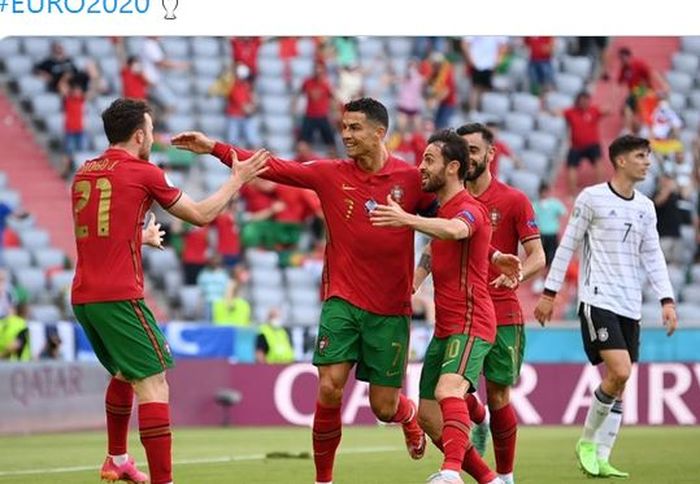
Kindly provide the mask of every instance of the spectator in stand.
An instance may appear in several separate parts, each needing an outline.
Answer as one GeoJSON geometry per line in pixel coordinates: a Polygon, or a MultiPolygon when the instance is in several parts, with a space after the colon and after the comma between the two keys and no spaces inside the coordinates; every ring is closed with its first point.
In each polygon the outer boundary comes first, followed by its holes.
{"type": "MultiPolygon", "coordinates": [[[[548,270],[552,261],[558,245],[558,235],[560,231],[562,218],[567,215],[567,210],[563,203],[551,193],[550,187],[546,182],[542,182],[539,188],[539,199],[533,202],[533,206],[536,218],[536,223],[539,228],[543,247],[545,255],[545,270],[548,270]]],[[[533,289],[537,293],[541,292],[544,286],[544,280],[540,278],[541,286],[539,290],[533,289]]]]}
{"type": "Polygon", "coordinates": [[[571,54],[578,56],[586,56],[590,58],[594,65],[594,69],[592,73],[592,78],[596,79],[600,77],[602,80],[609,81],[609,75],[608,71],[611,59],[610,61],[609,37],[582,36],[577,38],[576,47],[571,54]]]}
{"type": "Polygon", "coordinates": [[[609,114],[608,110],[602,110],[592,103],[590,94],[583,91],[576,96],[574,106],[565,110],[563,115],[569,127],[570,137],[570,146],[567,158],[567,178],[569,193],[572,197],[576,195],[578,190],[577,183],[578,167],[582,159],[587,159],[595,168],[597,182],[602,182],[605,176],[600,159],[602,155],[600,143],[599,125],[601,118],[609,114]]]}
{"type": "Polygon", "coordinates": [[[336,65],[341,69],[345,67],[358,66],[359,60],[357,41],[357,37],[339,36],[331,37],[331,42],[334,54],[336,65]]]}
{"type": "Polygon", "coordinates": [[[86,150],[86,140],[84,126],[84,118],[85,104],[94,94],[94,92],[85,92],[84,85],[78,76],[66,75],[59,81],[58,90],[63,99],[64,121],[64,157],[62,175],[64,179],[69,178],[73,171],[75,158],[75,154],[86,150]]]}
{"type": "Polygon", "coordinates": [[[217,232],[217,253],[222,258],[223,266],[230,270],[241,261],[241,247],[240,238],[236,221],[236,217],[237,205],[236,200],[231,200],[228,205],[227,209],[222,212],[213,222],[217,232]]]}
{"type": "Polygon", "coordinates": [[[292,82],[293,75],[291,66],[292,60],[298,56],[297,39],[296,37],[278,37],[279,57],[284,64],[284,77],[287,84],[292,82]]]}
{"type": "Polygon", "coordinates": [[[274,215],[276,224],[277,244],[284,249],[294,248],[298,245],[300,238],[308,220],[313,217],[318,218],[323,218],[320,202],[317,195],[313,191],[280,184],[275,189],[278,200],[284,205],[284,209],[274,215]]]}
{"type": "Polygon", "coordinates": [[[258,128],[254,115],[257,110],[257,100],[250,79],[250,68],[246,65],[241,63],[236,65],[233,71],[227,94],[227,104],[226,111],[228,118],[228,141],[250,148],[259,146],[261,142],[258,133],[258,128]]]}
{"type": "Polygon", "coordinates": [[[259,327],[260,333],[256,342],[256,363],[271,364],[285,364],[294,362],[294,351],[288,334],[286,330],[282,325],[282,321],[280,311],[276,308],[272,308],[269,312],[266,322],[259,327]]]}
{"type": "MultiPolygon", "coordinates": [[[[399,82],[397,101],[398,113],[398,118],[397,123],[402,126],[405,125],[410,130],[418,129],[423,107],[423,92],[425,84],[425,79],[420,71],[419,62],[415,59],[411,59],[407,67],[405,75],[399,82]]],[[[420,161],[418,158],[416,164],[420,161]]]]}
{"type": "Polygon", "coordinates": [[[335,152],[335,137],[330,118],[331,105],[334,98],[334,91],[327,77],[325,66],[321,63],[316,63],[312,77],[306,79],[301,86],[301,94],[306,95],[306,111],[303,117],[300,135],[300,139],[309,143],[313,144],[315,135],[318,132],[324,145],[326,145],[330,151],[335,152]]]}
{"type": "Polygon", "coordinates": [[[494,156],[489,166],[489,170],[493,177],[497,177],[499,172],[500,162],[501,157],[505,156],[509,158],[513,161],[514,167],[518,169],[522,167],[522,161],[498,135],[501,127],[501,123],[496,121],[489,121],[485,124],[493,134],[494,140],[492,146],[494,150],[494,156]]]}
{"type": "Polygon", "coordinates": [[[343,104],[357,98],[362,97],[363,89],[363,73],[358,64],[350,64],[341,66],[338,76],[338,86],[336,94],[337,100],[343,104]]]}
{"type": "Polygon", "coordinates": [[[126,61],[125,65],[121,69],[122,90],[123,97],[127,98],[147,100],[149,92],[149,83],[144,74],[142,64],[137,56],[129,56],[126,61]]]}
{"type": "Polygon", "coordinates": [[[209,258],[208,265],[198,274],[197,281],[197,285],[203,295],[205,312],[204,316],[205,320],[211,322],[213,311],[213,306],[216,301],[225,298],[227,288],[229,283],[229,277],[227,271],[223,268],[221,258],[218,254],[214,254],[209,258]]]}
{"type": "Polygon", "coordinates": [[[430,74],[427,82],[429,103],[435,110],[434,120],[435,124],[435,128],[439,130],[447,127],[456,111],[458,106],[457,91],[454,75],[454,69],[452,65],[445,57],[442,53],[434,52],[430,58],[431,63],[430,70],[430,74]]]}
{"type": "MultiPolygon", "coordinates": [[[[423,153],[427,145],[427,140],[420,129],[412,123],[408,123],[405,117],[400,117],[397,123],[397,129],[389,138],[387,145],[389,151],[413,166],[418,166],[422,159],[423,153]]],[[[431,126],[435,125],[430,121],[431,126]]]]}
{"type": "Polygon", "coordinates": [[[481,95],[485,92],[491,91],[493,88],[492,80],[494,72],[499,65],[507,50],[508,46],[506,37],[498,36],[478,36],[474,37],[463,37],[461,46],[467,69],[467,74],[471,76],[472,89],[469,92],[469,108],[474,111],[479,110],[480,108],[481,95]]]}
{"type": "Polygon", "coordinates": [[[202,227],[190,226],[183,238],[182,260],[183,264],[185,285],[195,285],[200,273],[205,266],[208,260],[208,227],[202,227]]]}
{"type": "Polygon", "coordinates": [[[274,217],[285,209],[284,203],[278,199],[276,191],[276,183],[261,179],[255,179],[243,187],[240,192],[241,198],[245,204],[244,219],[241,235],[244,248],[263,247],[267,249],[275,249],[279,240],[277,224],[274,217]]]}
{"type": "Polygon", "coordinates": [[[65,76],[75,74],[78,70],[70,57],[67,56],[62,44],[57,41],[52,42],[49,57],[34,66],[34,73],[43,78],[47,83],[48,89],[53,92],[58,92],[58,85],[60,80],[65,76]]]}
{"type": "Polygon", "coordinates": [[[149,37],[145,39],[140,56],[143,64],[143,73],[148,83],[153,88],[148,91],[152,101],[162,109],[171,110],[177,102],[177,96],[174,92],[168,85],[161,72],[163,69],[168,70],[185,70],[189,68],[189,63],[184,61],[178,61],[167,58],[158,38],[159,37],[149,37]]]}
{"type": "Polygon", "coordinates": [[[664,93],[668,92],[668,85],[665,79],[655,70],[650,67],[648,63],[641,59],[632,56],[632,52],[628,47],[621,47],[618,52],[618,56],[620,63],[620,70],[618,74],[618,84],[626,86],[628,91],[624,107],[624,118],[625,128],[628,132],[633,133],[638,132],[640,125],[640,121],[638,117],[639,109],[639,100],[649,92],[655,90],[664,93]]]}
{"type": "Polygon", "coordinates": [[[45,328],[45,337],[46,341],[44,346],[39,355],[40,360],[62,360],[61,347],[62,341],[55,325],[50,325],[45,328]]]}
{"type": "Polygon", "coordinates": [[[679,206],[680,196],[678,184],[670,174],[666,173],[662,173],[659,179],[657,190],[653,197],[657,218],[657,228],[660,240],[661,247],[666,260],[670,264],[680,264],[683,259],[683,248],[681,240],[681,236],[682,214],[679,206]]]}
{"type": "Polygon", "coordinates": [[[294,160],[300,163],[304,163],[310,161],[315,160],[319,158],[319,156],[313,152],[310,144],[305,141],[301,140],[296,143],[296,147],[294,160]]]}
{"type": "Polygon", "coordinates": [[[251,308],[249,302],[241,296],[240,292],[242,286],[234,279],[230,279],[227,288],[225,298],[214,301],[213,310],[213,324],[218,325],[250,326],[251,322],[251,308]]]}
{"type": "MultiPolygon", "coordinates": [[[[0,319],[0,360],[21,361],[27,361],[31,360],[29,332],[26,322],[26,312],[27,308],[25,302],[19,302],[15,307],[11,307],[10,312],[0,319]]],[[[1,278],[0,284],[7,284],[1,278]]],[[[5,280],[8,274],[4,273],[5,280]]]]}
{"type": "Polygon", "coordinates": [[[257,75],[258,52],[263,42],[262,38],[258,37],[232,37],[230,41],[233,60],[233,65],[243,64],[249,68],[251,77],[253,80],[257,75]]]}
{"type": "Polygon", "coordinates": [[[535,36],[537,37],[524,37],[524,44],[528,47],[529,51],[528,74],[530,89],[532,93],[542,97],[554,87],[554,70],[552,64],[552,58],[554,51],[554,45],[555,39],[551,37],[535,36]]]}
{"type": "MultiPolygon", "coordinates": [[[[683,127],[683,122],[679,115],[674,111],[666,99],[661,98],[658,104],[651,114],[651,123],[648,129],[648,136],[650,140],[652,150],[658,158],[664,159],[673,159],[678,162],[682,163],[684,156],[684,147],[680,138],[680,134],[683,127]]],[[[642,134],[646,135],[645,129],[642,134]]]]}

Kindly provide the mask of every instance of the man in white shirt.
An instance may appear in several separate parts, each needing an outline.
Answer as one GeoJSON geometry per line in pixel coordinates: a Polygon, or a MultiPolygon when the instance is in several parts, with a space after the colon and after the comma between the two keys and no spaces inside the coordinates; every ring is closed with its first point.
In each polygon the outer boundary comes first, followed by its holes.
{"type": "Polygon", "coordinates": [[[472,88],[469,93],[469,106],[471,110],[476,111],[480,109],[481,96],[483,92],[487,92],[493,90],[492,80],[493,74],[506,52],[508,47],[508,38],[501,36],[469,36],[462,39],[462,51],[468,70],[467,74],[471,77],[472,88]]]}
{"type": "Polygon", "coordinates": [[[656,215],[653,202],[634,188],[635,184],[644,180],[651,163],[649,140],[627,134],[614,140],[609,148],[609,156],[615,171],[611,181],[586,188],[577,197],[573,211],[545,282],[545,288],[535,310],[535,317],[543,325],[551,319],[555,297],[562,285],[571,257],[582,241],[583,245],[578,285],[579,311],[584,348],[591,364],[604,363],[606,370],[602,383],[595,391],[586,419],[582,436],[577,443],[576,452],[580,466],[587,474],[603,477],[627,477],[628,473],[617,470],[608,462],[622,419],[622,396],[634,362],[638,360],[642,294],[642,267],[662,306],[662,317],[669,336],[675,331],[678,323],[671,284],[656,228],[656,215]]]}

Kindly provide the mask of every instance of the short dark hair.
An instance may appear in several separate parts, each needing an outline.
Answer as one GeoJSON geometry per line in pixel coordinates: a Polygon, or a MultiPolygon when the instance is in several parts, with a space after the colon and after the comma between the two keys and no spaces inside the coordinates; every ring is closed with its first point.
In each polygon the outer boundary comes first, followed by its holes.
{"type": "Polygon", "coordinates": [[[591,98],[591,94],[587,91],[585,90],[581,90],[583,91],[578,92],[575,98],[575,102],[576,104],[580,102],[581,99],[586,98],[591,98]]]}
{"type": "Polygon", "coordinates": [[[145,123],[144,115],[153,113],[150,106],[143,100],[121,98],[116,100],[102,113],[102,117],[105,133],[111,145],[128,141],[137,130],[143,128],[145,123]]]}
{"type": "Polygon", "coordinates": [[[614,167],[616,167],[615,159],[620,156],[636,150],[642,149],[647,151],[651,150],[649,139],[639,137],[632,135],[624,135],[617,138],[609,145],[608,154],[610,160],[614,167]]]}
{"type": "Polygon", "coordinates": [[[461,181],[465,180],[469,157],[469,150],[467,141],[463,138],[455,131],[451,129],[445,129],[432,134],[429,139],[427,144],[437,143],[441,143],[440,151],[446,162],[455,161],[459,162],[458,176],[461,181]]]}
{"type": "Polygon", "coordinates": [[[388,130],[389,126],[389,117],[386,107],[380,102],[375,99],[367,97],[363,97],[349,102],[344,105],[344,110],[347,112],[359,112],[364,113],[367,119],[378,123],[388,130]]]}
{"type": "Polygon", "coordinates": [[[469,134],[480,133],[483,139],[490,145],[492,145],[494,141],[494,136],[492,131],[485,125],[481,123],[468,123],[458,128],[456,132],[459,136],[464,136],[469,134]]]}
{"type": "Polygon", "coordinates": [[[625,46],[622,46],[624,47],[619,48],[618,53],[619,55],[630,56],[632,55],[632,52],[630,48],[625,46]]]}

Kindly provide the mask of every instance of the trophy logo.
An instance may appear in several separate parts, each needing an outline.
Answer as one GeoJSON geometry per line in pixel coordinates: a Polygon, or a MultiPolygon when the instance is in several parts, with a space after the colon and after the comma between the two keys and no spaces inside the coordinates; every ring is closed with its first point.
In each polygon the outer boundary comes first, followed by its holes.
{"type": "Polygon", "coordinates": [[[176,19],[175,12],[178,6],[178,0],[162,0],[162,4],[164,9],[166,13],[164,19],[171,20],[176,19]]]}

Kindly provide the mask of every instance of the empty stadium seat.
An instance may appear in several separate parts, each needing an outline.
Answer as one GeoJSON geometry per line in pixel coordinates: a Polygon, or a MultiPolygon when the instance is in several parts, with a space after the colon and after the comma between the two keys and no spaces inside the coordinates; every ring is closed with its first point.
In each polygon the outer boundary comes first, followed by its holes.
{"type": "Polygon", "coordinates": [[[105,37],[87,37],[84,44],[86,53],[90,56],[96,59],[110,58],[114,58],[115,55],[114,46],[110,39],[105,37]]]}
{"type": "Polygon", "coordinates": [[[581,92],[584,86],[584,82],[582,78],[574,74],[560,73],[555,74],[555,83],[557,90],[566,95],[574,96],[580,92],[581,92]]]}
{"type": "Polygon", "coordinates": [[[541,113],[536,116],[536,123],[538,131],[549,133],[558,137],[559,138],[563,138],[567,132],[567,127],[566,122],[563,117],[553,115],[546,113],[541,113]]]}
{"type": "Polygon", "coordinates": [[[499,131],[498,138],[506,144],[512,151],[518,152],[524,148],[525,144],[525,138],[522,134],[506,131],[499,131]]]}
{"type": "Polygon", "coordinates": [[[287,83],[283,78],[279,77],[262,77],[256,81],[256,88],[261,94],[266,95],[288,95],[287,83]]]}
{"type": "Polygon", "coordinates": [[[223,64],[220,58],[216,57],[199,57],[194,59],[193,65],[194,73],[198,76],[215,77],[221,74],[223,68],[223,64]]]}
{"type": "Polygon", "coordinates": [[[696,55],[689,53],[679,52],[675,52],[672,57],[672,65],[673,69],[677,71],[684,72],[691,75],[696,75],[700,66],[700,59],[696,55]]]}
{"type": "Polygon", "coordinates": [[[572,106],[574,102],[574,96],[570,94],[567,94],[559,92],[550,92],[545,95],[545,102],[548,109],[552,111],[557,111],[562,110],[568,108],[572,106]]]}
{"type": "Polygon", "coordinates": [[[20,96],[25,99],[41,94],[46,93],[46,82],[42,79],[32,74],[27,74],[20,76],[17,80],[17,85],[20,96]]]}
{"type": "Polygon", "coordinates": [[[20,239],[23,247],[32,250],[40,249],[49,247],[50,243],[50,236],[48,231],[41,229],[29,229],[19,234],[20,239]]]}
{"type": "Polygon", "coordinates": [[[192,37],[191,42],[191,46],[192,52],[195,58],[218,57],[221,52],[220,45],[218,38],[204,37],[197,36],[199,37],[192,37]]]}
{"type": "Polygon", "coordinates": [[[299,288],[290,288],[288,292],[289,299],[293,305],[319,306],[320,302],[320,298],[318,289],[314,288],[305,288],[301,287],[299,288]]]}
{"type": "Polygon", "coordinates": [[[49,291],[55,298],[70,290],[74,276],[74,271],[70,269],[51,272],[48,278],[49,291]]]}
{"type": "Polygon", "coordinates": [[[315,276],[309,271],[302,267],[289,267],[284,269],[284,273],[286,281],[288,287],[293,288],[312,288],[317,290],[317,281],[315,276]]]}
{"type": "Polygon", "coordinates": [[[505,128],[509,131],[523,135],[529,134],[534,128],[534,120],[532,116],[522,113],[510,113],[505,116],[505,128]]]}
{"type": "Polygon", "coordinates": [[[7,268],[14,272],[21,269],[29,268],[31,265],[31,254],[29,250],[22,248],[5,248],[2,252],[3,262],[7,268]]]}
{"type": "Polygon", "coordinates": [[[481,99],[481,110],[486,113],[503,116],[510,111],[510,100],[506,94],[494,92],[485,92],[481,99]]]}
{"type": "Polygon", "coordinates": [[[182,269],[178,268],[176,269],[172,269],[165,272],[163,279],[164,290],[166,295],[171,302],[177,300],[180,290],[183,286],[184,282],[182,269]]]}
{"type": "Polygon", "coordinates": [[[55,268],[62,268],[64,265],[66,257],[63,251],[57,248],[51,247],[45,247],[34,250],[33,255],[37,267],[44,270],[55,268]]]}
{"type": "MultiPolygon", "coordinates": [[[[223,115],[209,114],[199,115],[197,125],[201,131],[205,132],[209,136],[220,139],[225,137],[227,129],[227,118],[223,115]]],[[[190,121],[190,127],[191,125],[191,119],[190,121]]]]}
{"type": "Polygon", "coordinates": [[[188,38],[176,37],[164,37],[159,41],[167,58],[180,59],[190,59],[190,47],[188,38]]]}
{"type": "Polygon", "coordinates": [[[30,301],[35,301],[46,292],[47,287],[45,274],[42,269],[34,268],[26,268],[22,269],[18,269],[14,274],[18,285],[28,292],[30,301]]]}
{"type": "Polygon", "coordinates": [[[283,278],[281,270],[275,267],[271,268],[251,268],[251,282],[253,286],[257,288],[262,287],[269,289],[272,288],[281,288],[283,283],[283,278]]]}
{"type": "Polygon", "coordinates": [[[268,57],[259,58],[258,65],[259,72],[260,76],[277,77],[282,77],[284,74],[285,66],[283,61],[276,57],[266,58],[268,57]]]}
{"type": "Polygon", "coordinates": [[[24,53],[31,57],[36,62],[37,62],[49,56],[50,52],[51,39],[47,37],[27,37],[23,39],[23,49],[24,53]]]}
{"type": "Polygon", "coordinates": [[[12,56],[3,57],[2,60],[5,71],[12,77],[16,78],[20,76],[30,74],[32,71],[34,63],[30,57],[23,55],[10,55],[12,56]]]}
{"type": "Polygon", "coordinates": [[[33,114],[37,117],[42,117],[62,111],[62,102],[60,97],[58,94],[50,93],[43,93],[32,97],[30,101],[33,114]]]}
{"type": "Polygon", "coordinates": [[[681,37],[681,41],[682,51],[690,53],[700,57],[700,37],[696,36],[690,36],[688,37],[681,37]]]}
{"type": "Polygon", "coordinates": [[[539,186],[541,182],[541,176],[526,170],[515,170],[510,178],[510,184],[522,191],[532,200],[538,200],[539,186]]]}
{"type": "Polygon", "coordinates": [[[577,76],[585,81],[591,76],[592,70],[592,62],[590,58],[586,56],[564,56],[562,59],[562,65],[564,72],[577,76]]]}
{"type": "Polygon", "coordinates": [[[286,95],[264,95],[260,100],[262,111],[267,114],[271,114],[290,115],[292,112],[292,100],[290,96],[286,95]]]}
{"type": "Polygon", "coordinates": [[[196,97],[194,102],[196,111],[201,114],[218,114],[223,113],[226,105],[226,100],[220,97],[206,96],[200,96],[196,97]]]}
{"type": "Polygon", "coordinates": [[[559,144],[556,136],[547,132],[539,131],[532,131],[527,137],[528,145],[529,149],[543,154],[549,157],[555,156],[559,144]]]}
{"type": "Polygon", "coordinates": [[[675,71],[668,71],[665,76],[668,83],[672,91],[684,94],[688,94],[691,90],[693,85],[693,76],[685,72],[675,71]]]}
{"type": "Polygon", "coordinates": [[[319,323],[321,311],[320,307],[309,307],[302,305],[294,305],[291,309],[291,322],[298,325],[311,326],[317,325],[319,323]]]}
{"type": "Polygon", "coordinates": [[[198,320],[202,318],[203,300],[200,289],[196,286],[182,286],[179,291],[179,301],[181,309],[181,317],[190,320],[198,320]]]}
{"type": "Polygon", "coordinates": [[[536,116],[540,111],[541,107],[541,101],[538,97],[529,93],[517,92],[511,96],[514,111],[536,116]]]}
{"type": "Polygon", "coordinates": [[[408,37],[389,37],[387,40],[387,45],[390,56],[396,58],[407,58],[411,55],[413,47],[413,39],[408,37]]]}
{"type": "Polygon", "coordinates": [[[268,287],[252,286],[250,290],[251,299],[256,306],[266,306],[264,307],[281,306],[284,302],[284,292],[279,287],[269,288],[268,287]]]}
{"type": "Polygon", "coordinates": [[[61,312],[58,307],[52,304],[45,304],[41,305],[32,305],[29,309],[29,320],[36,321],[46,324],[53,324],[61,320],[61,312]]]}
{"type": "Polygon", "coordinates": [[[5,38],[0,41],[0,59],[4,59],[10,56],[18,55],[20,51],[20,42],[18,37],[8,37],[10,38],[5,38]]]}
{"type": "Polygon", "coordinates": [[[257,249],[250,249],[246,251],[246,258],[248,265],[251,269],[258,268],[277,268],[279,265],[279,253],[272,251],[268,251],[257,249]]]}

